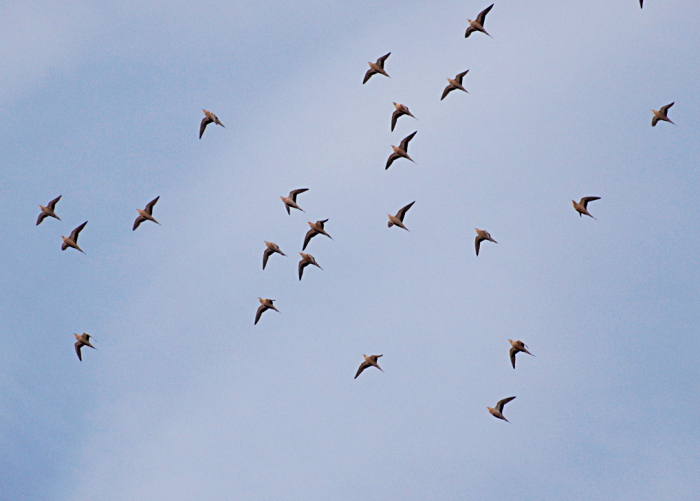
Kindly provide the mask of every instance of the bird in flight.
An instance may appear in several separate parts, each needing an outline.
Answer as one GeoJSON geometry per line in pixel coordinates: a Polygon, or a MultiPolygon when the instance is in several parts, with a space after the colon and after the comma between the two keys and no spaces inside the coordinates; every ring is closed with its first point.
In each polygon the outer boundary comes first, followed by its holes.
{"type": "Polygon", "coordinates": [[[480,243],[485,240],[490,241],[494,243],[498,243],[491,236],[487,231],[475,228],[477,235],[475,239],[475,244],[476,254],[478,257],[480,248],[480,243]]]}
{"type": "Polygon", "coordinates": [[[310,230],[306,233],[302,250],[305,250],[310,240],[315,236],[319,234],[323,234],[332,240],[334,239],[325,231],[324,226],[328,219],[321,220],[314,222],[308,222],[309,227],[310,225],[310,230]]]}
{"type": "Polygon", "coordinates": [[[448,83],[443,92],[441,99],[442,100],[451,92],[454,90],[461,90],[468,94],[468,92],[463,86],[463,79],[465,75],[470,71],[468,70],[463,72],[456,75],[454,79],[447,78],[448,83]]]}
{"type": "Polygon", "coordinates": [[[402,157],[407,159],[415,163],[410,157],[407,152],[408,147],[409,143],[412,139],[417,133],[416,131],[403,139],[398,147],[392,145],[393,153],[389,157],[386,164],[385,170],[387,170],[395,160],[402,157]]]}
{"type": "Polygon", "coordinates": [[[509,422],[503,414],[504,405],[516,398],[515,396],[512,397],[504,398],[497,403],[495,408],[487,407],[488,411],[495,417],[503,420],[509,422]]]}
{"type": "Polygon", "coordinates": [[[673,102],[660,108],[660,110],[652,110],[653,116],[651,124],[654,128],[659,121],[665,121],[675,125],[677,125],[669,119],[667,115],[669,109],[676,103],[673,102]]]}
{"type": "Polygon", "coordinates": [[[404,218],[406,213],[412,206],[416,202],[414,201],[400,209],[395,216],[388,214],[389,221],[388,223],[388,227],[395,225],[408,231],[409,231],[403,223],[404,218]]]}
{"type": "Polygon", "coordinates": [[[303,212],[305,212],[297,205],[296,200],[296,196],[309,190],[305,188],[301,189],[291,190],[288,197],[279,196],[285,205],[286,210],[290,215],[290,208],[294,208],[303,212]]]}
{"type": "Polygon", "coordinates": [[[88,221],[86,221],[74,229],[71,233],[69,237],[61,236],[63,241],[62,245],[61,250],[64,251],[69,247],[74,248],[83,253],[85,252],[77,245],[78,237],[80,233],[86,225],[88,221]]]}
{"type": "Polygon", "coordinates": [[[313,265],[317,267],[322,270],[322,268],[318,264],[315,259],[312,255],[301,252],[299,253],[302,258],[298,264],[298,268],[299,280],[301,280],[303,275],[304,268],[309,265],[313,265]]]}
{"type": "Polygon", "coordinates": [[[373,366],[377,368],[383,372],[383,371],[377,362],[378,358],[384,355],[374,355],[368,356],[363,354],[364,360],[359,367],[354,379],[356,379],[367,367],[373,366]]]}
{"type": "Polygon", "coordinates": [[[76,339],[76,343],[74,344],[76,353],[80,361],[82,361],[81,347],[86,346],[91,348],[96,349],[90,342],[91,335],[84,333],[82,335],[74,334],[76,339]]]}
{"type": "Polygon", "coordinates": [[[147,204],[144,210],[140,209],[136,209],[139,215],[134,222],[132,231],[136,230],[142,222],[148,220],[160,225],[160,224],[152,215],[154,206],[155,206],[159,199],[159,196],[158,196],[147,204]]]}
{"type": "Polygon", "coordinates": [[[516,354],[519,352],[523,352],[528,354],[534,357],[534,355],[528,351],[527,347],[522,341],[518,340],[512,340],[508,339],[511,345],[511,348],[509,352],[512,365],[515,370],[516,354]]]}
{"type": "Polygon", "coordinates": [[[60,195],[54,199],[50,201],[46,207],[41,205],[39,205],[41,212],[37,218],[36,225],[38,225],[47,217],[53,217],[60,221],[60,218],[54,213],[56,205],[61,198],[61,195],[60,195]]]}
{"type": "Polygon", "coordinates": [[[397,122],[398,118],[404,115],[410,116],[415,119],[416,117],[412,115],[412,114],[409,110],[405,105],[394,102],[393,103],[395,110],[392,115],[391,122],[391,131],[393,131],[397,122]]]}
{"type": "Polygon", "coordinates": [[[263,270],[265,269],[268,259],[272,254],[277,253],[281,254],[283,256],[287,256],[280,249],[278,245],[272,242],[265,241],[266,249],[263,255],[263,270]]]}
{"type": "Polygon", "coordinates": [[[478,31],[483,33],[491,37],[491,35],[484,29],[484,25],[486,16],[493,7],[494,3],[481,12],[479,14],[475,20],[468,20],[469,25],[465,33],[465,38],[467,38],[474,32],[478,31]]]}
{"type": "Polygon", "coordinates": [[[590,196],[588,197],[583,197],[578,203],[572,200],[573,208],[578,212],[580,217],[584,214],[594,219],[597,219],[589,213],[587,209],[588,203],[600,199],[600,197],[590,196]]]}
{"type": "Polygon", "coordinates": [[[384,69],[384,64],[387,58],[390,56],[391,52],[381,57],[374,63],[368,62],[370,69],[366,73],[363,82],[364,85],[374,74],[381,74],[389,78],[389,76],[384,69]]]}
{"type": "Polygon", "coordinates": [[[277,308],[272,303],[276,300],[270,299],[258,298],[261,305],[257,310],[256,314],[255,323],[253,324],[257,324],[263,312],[267,311],[268,309],[272,309],[278,312],[277,308]]]}
{"type": "Polygon", "coordinates": [[[208,124],[213,123],[221,126],[225,128],[225,127],[219,120],[217,116],[213,113],[207,110],[202,109],[205,116],[202,120],[200,125],[200,129],[199,138],[201,138],[208,124]]]}

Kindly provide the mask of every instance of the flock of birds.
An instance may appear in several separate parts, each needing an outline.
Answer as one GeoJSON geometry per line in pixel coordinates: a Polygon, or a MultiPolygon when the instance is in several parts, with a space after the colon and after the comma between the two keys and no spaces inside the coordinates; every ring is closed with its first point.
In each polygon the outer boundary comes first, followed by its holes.
{"type": "MultiPolygon", "coordinates": [[[[298,266],[298,276],[301,281],[305,267],[312,265],[322,269],[312,254],[304,252],[314,236],[321,235],[332,238],[325,228],[328,219],[308,223],[310,228],[305,236],[298,266]]],[[[387,160],[385,169],[389,169],[395,160],[404,158],[414,163],[408,153],[409,142],[417,135],[416,131],[402,139],[398,147],[391,145],[393,152],[387,160]]],[[[494,3],[479,13],[475,20],[468,20],[469,25],[465,33],[465,38],[476,32],[491,36],[484,28],[486,17],[494,5],[494,3]]],[[[153,217],[153,210],[160,197],[156,197],[147,204],[144,209],[137,209],[138,216],[133,223],[133,232],[145,221],[161,224],[153,217]]],[[[387,53],[373,62],[368,62],[370,68],[366,73],[362,83],[366,84],[374,75],[390,76],[385,69],[385,64],[391,53],[387,53]]],[[[78,244],[78,239],[81,232],[87,225],[87,221],[74,228],[69,237],[62,236],[62,252],[69,248],[85,253],[78,244]]],[[[308,191],[307,187],[293,190],[286,196],[279,196],[288,214],[294,209],[303,212],[296,199],[299,195],[308,191]]],[[[460,90],[468,94],[462,83],[469,70],[456,74],[454,79],[449,78],[440,100],[444,100],[453,90],[460,90]]],[[[61,220],[55,209],[62,196],[58,196],[49,202],[47,206],[39,205],[41,210],[35,225],[39,225],[48,217],[61,220]]],[[[403,207],[394,215],[388,214],[388,227],[396,226],[410,232],[404,223],[406,214],[416,202],[414,201],[403,207]]],[[[522,340],[509,340],[511,346],[509,353],[511,363],[514,370],[516,363],[516,354],[523,353],[534,356],[522,340]]],[[[585,215],[595,219],[588,210],[588,203],[601,199],[596,196],[585,196],[578,202],[572,200],[573,207],[580,217],[585,215]]],[[[79,360],[82,361],[81,348],[86,347],[96,349],[91,343],[91,335],[87,333],[74,334],[76,341],[74,347],[79,360]]],[[[360,365],[355,375],[355,380],[367,368],[374,367],[383,372],[377,360],[384,355],[363,355],[364,360],[360,365]]],[[[668,118],[668,111],[675,103],[671,103],[656,110],[652,110],[653,116],[651,125],[655,127],[660,120],[676,125],[668,118]]],[[[265,241],[262,265],[264,271],[269,259],[275,253],[286,256],[276,243],[265,241]]],[[[503,413],[504,406],[516,398],[512,396],[499,400],[494,407],[487,407],[490,414],[499,419],[508,421],[503,413]]],[[[395,109],[391,118],[391,131],[393,132],[398,119],[404,115],[416,118],[405,105],[393,102],[395,109]]],[[[200,140],[208,125],[212,123],[225,127],[214,113],[207,110],[202,110],[205,116],[201,121],[199,135],[200,140]]],[[[256,312],[254,324],[259,322],[263,313],[270,309],[279,312],[270,298],[258,298],[260,305],[256,312]]],[[[487,230],[476,228],[475,251],[478,257],[482,241],[496,242],[487,230]]],[[[640,7],[643,8],[643,0],[640,0],[640,7]]]]}

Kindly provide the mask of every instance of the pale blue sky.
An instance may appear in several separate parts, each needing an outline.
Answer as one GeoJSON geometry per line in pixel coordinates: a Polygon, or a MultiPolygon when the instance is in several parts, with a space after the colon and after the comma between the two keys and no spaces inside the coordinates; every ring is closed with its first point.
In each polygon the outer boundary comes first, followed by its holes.
{"type": "Polygon", "coordinates": [[[700,4],[691,1],[629,0],[578,2],[497,2],[486,22],[493,39],[479,34],[463,39],[466,24],[489,2],[236,2],[139,2],[9,2],[0,6],[0,119],[3,155],[0,192],[6,234],[0,252],[0,498],[12,500],[298,500],[322,499],[693,500],[700,488],[698,337],[700,105],[700,4]],[[318,236],[307,247],[325,270],[309,269],[299,283],[296,267],[308,220],[325,219],[334,241],[318,236]],[[416,164],[401,159],[384,171],[391,146],[416,129],[409,151],[416,164]],[[146,223],[132,233],[136,209],[160,194],[154,214],[163,226],[146,223]],[[298,198],[306,213],[287,215],[278,197],[300,186],[310,190],[298,198]],[[388,78],[377,76],[361,85],[368,62],[390,51],[388,78]],[[80,243],[86,254],[60,250],[61,237],[87,219],[80,243]],[[535,354],[510,367],[508,338],[524,340],[535,354]],[[454,92],[440,102],[446,79],[466,69],[468,94],[454,92]],[[93,333],[96,347],[77,362],[72,332],[93,333]],[[411,232],[386,227],[386,215],[415,200],[405,220],[411,232]],[[56,219],[34,226],[39,206],[61,193],[56,219]],[[577,217],[570,201],[588,195],[603,197],[589,206],[597,221],[577,217]],[[381,353],[384,373],[371,369],[352,380],[363,354],[381,353]],[[650,127],[651,110],[673,101],[672,124],[650,127]],[[211,127],[197,140],[202,107],[215,112],[227,128],[211,127]],[[419,121],[403,117],[390,133],[391,101],[406,103],[419,121]],[[512,394],[518,397],[505,408],[510,424],[492,418],[485,408],[512,394]],[[269,312],[253,327],[258,296],[274,298],[281,313],[269,312]],[[487,229],[500,244],[484,243],[479,258],[473,255],[474,227],[487,229]],[[289,257],[274,256],[262,272],[263,240],[275,241],[289,257]]]}

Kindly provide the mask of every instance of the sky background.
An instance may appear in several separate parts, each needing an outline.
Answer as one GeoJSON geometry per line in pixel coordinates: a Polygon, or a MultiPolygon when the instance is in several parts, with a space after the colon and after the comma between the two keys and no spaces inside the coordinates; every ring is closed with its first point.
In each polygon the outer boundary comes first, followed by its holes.
{"type": "Polygon", "coordinates": [[[5,2],[0,7],[0,204],[4,227],[0,276],[0,498],[11,500],[294,500],[327,499],[694,500],[700,487],[700,379],[697,374],[700,274],[698,204],[700,148],[700,2],[624,0],[497,2],[485,24],[493,39],[477,33],[464,40],[465,27],[488,3],[465,1],[240,2],[82,1],[5,2]],[[308,222],[326,218],[332,240],[317,236],[308,246],[324,271],[310,266],[299,283],[296,265],[308,222]],[[400,159],[384,170],[391,145],[416,130],[409,152],[416,164],[400,159]],[[132,233],[136,210],[160,195],[154,214],[163,226],[147,222],[132,233]],[[60,250],[61,237],[87,219],[79,241],[86,254],[60,250]],[[73,351],[73,333],[90,332],[99,351],[85,350],[82,364],[73,351]],[[509,339],[522,339],[537,357],[520,356],[515,371],[508,360],[509,339]],[[439,100],[447,78],[468,69],[466,89],[439,100]],[[361,85],[367,63],[390,51],[386,72],[361,85]],[[297,199],[304,212],[286,213],[278,197],[302,186],[310,189],[297,199]],[[416,200],[404,221],[411,232],[387,227],[387,215],[416,200]],[[58,216],[35,227],[39,207],[60,194],[58,216]],[[597,220],[578,217],[570,202],[591,195],[603,197],[588,207],[597,220]],[[407,104],[418,120],[402,117],[390,133],[391,101],[407,104]],[[202,107],[216,113],[227,128],[212,125],[197,139],[202,107]],[[352,380],[364,354],[383,354],[380,366],[352,380]],[[651,110],[672,102],[671,123],[650,127],[651,110]],[[485,407],[514,394],[504,413],[512,424],[491,418],[485,407]],[[262,272],[263,240],[275,241],[289,257],[273,256],[262,272]],[[280,313],[269,311],[253,326],[258,297],[274,298],[280,313]],[[478,259],[474,254],[474,227],[487,229],[499,244],[483,243],[478,259]]]}

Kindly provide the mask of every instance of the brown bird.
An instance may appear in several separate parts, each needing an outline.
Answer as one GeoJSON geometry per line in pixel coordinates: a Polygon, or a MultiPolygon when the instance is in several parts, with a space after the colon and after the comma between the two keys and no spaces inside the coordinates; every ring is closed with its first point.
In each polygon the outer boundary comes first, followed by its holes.
{"type": "Polygon", "coordinates": [[[318,264],[315,259],[312,255],[300,252],[299,254],[302,258],[298,264],[298,268],[299,280],[303,279],[302,278],[303,272],[305,267],[309,265],[313,265],[317,267],[322,270],[322,268],[318,264]]]}
{"type": "Polygon", "coordinates": [[[469,92],[463,87],[463,79],[465,75],[470,71],[468,70],[463,72],[456,75],[454,79],[447,78],[448,83],[443,92],[441,99],[442,100],[451,92],[456,89],[461,90],[467,93],[469,92]]]}
{"type": "Polygon", "coordinates": [[[277,253],[281,254],[283,256],[287,256],[280,249],[276,243],[264,241],[266,248],[263,255],[263,270],[265,269],[268,259],[272,254],[277,253]]]}
{"type": "Polygon", "coordinates": [[[599,200],[600,197],[591,196],[589,197],[583,197],[578,204],[572,199],[573,208],[578,212],[580,217],[584,214],[592,218],[597,219],[589,213],[587,209],[588,203],[592,201],[599,200]]]}
{"type": "Polygon", "coordinates": [[[518,340],[512,340],[508,339],[511,345],[511,348],[509,352],[513,368],[515,369],[516,357],[517,352],[523,352],[528,354],[534,357],[534,355],[528,351],[527,347],[522,341],[518,340]]]}
{"type": "Polygon", "coordinates": [[[278,312],[280,311],[272,304],[276,300],[268,299],[258,298],[261,305],[257,310],[256,315],[255,321],[254,325],[257,324],[263,312],[267,311],[268,309],[272,309],[278,312]]]}
{"type": "Polygon", "coordinates": [[[487,231],[475,228],[477,235],[475,239],[475,244],[476,254],[478,257],[480,248],[480,243],[485,240],[490,241],[494,243],[498,243],[491,236],[487,231]]]}
{"type": "Polygon", "coordinates": [[[391,131],[393,131],[397,122],[398,118],[404,115],[410,116],[415,119],[416,117],[412,115],[408,108],[404,105],[393,102],[394,107],[396,108],[392,115],[391,124],[391,131]]]}
{"type": "Polygon", "coordinates": [[[69,247],[74,248],[83,253],[85,252],[79,247],[77,243],[79,234],[87,224],[87,220],[84,223],[74,229],[71,233],[69,237],[61,236],[63,241],[62,245],[61,250],[64,251],[69,247]]]}
{"type": "Polygon", "coordinates": [[[484,25],[486,16],[493,7],[494,3],[479,13],[476,20],[468,20],[469,26],[466,30],[465,34],[465,38],[467,38],[474,32],[478,31],[483,33],[491,37],[491,35],[484,29],[484,25]]]}
{"type": "Polygon", "coordinates": [[[376,63],[368,62],[370,69],[366,73],[363,82],[364,85],[374,74],[381,74],[389,78],[389,76],[384,69],[384,64],[387,58],[390,56],[391,52],[383,56],[378,59],[376,63]]]}
{"type": "Polygon", "coordinates": [[[495,417],[503,420],[509,422],[503,414],[503,409],[504,405],[516,398],[515,396],[512,397],[504,398],[497,403],[495,408],[487,407],[488,411],[495,417]]]}
{"type": "Polygon", "coordinates": [[[328,219],[316,221],[315,223],[307,222],[311,229],[306,233],[304,241],[302,250],[305,250],[310,240],[315,236],[319,234],[323,234],[332,240],[334,239],[325,231],[324,226],[328,219]]]}
{"type": "Polygon", "coordinates": [[[395,225],[408,231],[411,231],[403,225],[403,221],[406,213],[412,206],[416,202],[414,201],[400,209],[395,216],[388,214],[389,221],[388,223],[388,227],[395,225]]]}
{"type": "Polygon", "coordinates": [[[367,367],[373,366],[377,368],[383,372],[383,371],[377,362],[378,358],[384,355],[376,355],[368,356],[363,354],[364,360],[359,367],[354,379],[356,379],[367,367]]]}
{"type": "Polygon", "coordinates": [[[280,198],[283,202],[289,215],[290,213],[290,207],[305,212],[297,205],[296,200],[296,196],[309,190],[305,188],[301,189],[292,190],[287,197],[280,196],[280,198]]]}
{"type": "Polygon", "coordinates": [[[160,225],[160,224],[152,215],[154,206],[159,201],[159,196],[158,196],[147,204],[144,210],[136,209],[139,215],[135,220],[132,231],[136,230],[142,222],[148,220],[160,225]]]}
{"type": "Polygon", "coordinates": [[[60,218],[54,213],[56,205],[61,198],[61,194],[58,197],[50,201],[46,207],[39,204],[39,206],[42,212],[39,215],[35,224],[38,225],[47,217],[53,217],[60,221],[60,218]]]}
{"type": "Polygon", "coordinates": [[[209,123],[214,123],[221,126],[225,128],[225,127],[219,120],[217,116],[213,113],[207,110],[202,109],[205,116],[202,120],[200,125],[200,129],[199,138],[201,138],[206,128],[209,123]]]}
{"type": "Polygon", "coordinates": [[[387,170],[395,160],[402,157],[407,159],[415,163],[410,157],[407,152],[408,147],[409,143],[412,139],[417,133],[416,131],[403,139],[398,147],[393,145],[391,146],[394,152],[389,157],[386,164],[385,170],[387,170]]]}
{"type": "Polygon", "coordinates": [[[81,349],[83,346],[87,346],[91,348],[96,349],[90,342],[91,335],[84,333],[82,335],[74,334],[77,341],[74,345],[76,353],[80,361],[82,361],[81,349]]]}
{"type": "Polygon", "coordinates": [[[676,103],[674,102],[664,106],[659,110],[652,110],[653,116],[651,124],[654,128],[659,121],[665,121],[670,123],[676,125],[675,123],[670,120],[667,116],[668,110],[676,103]]]}

